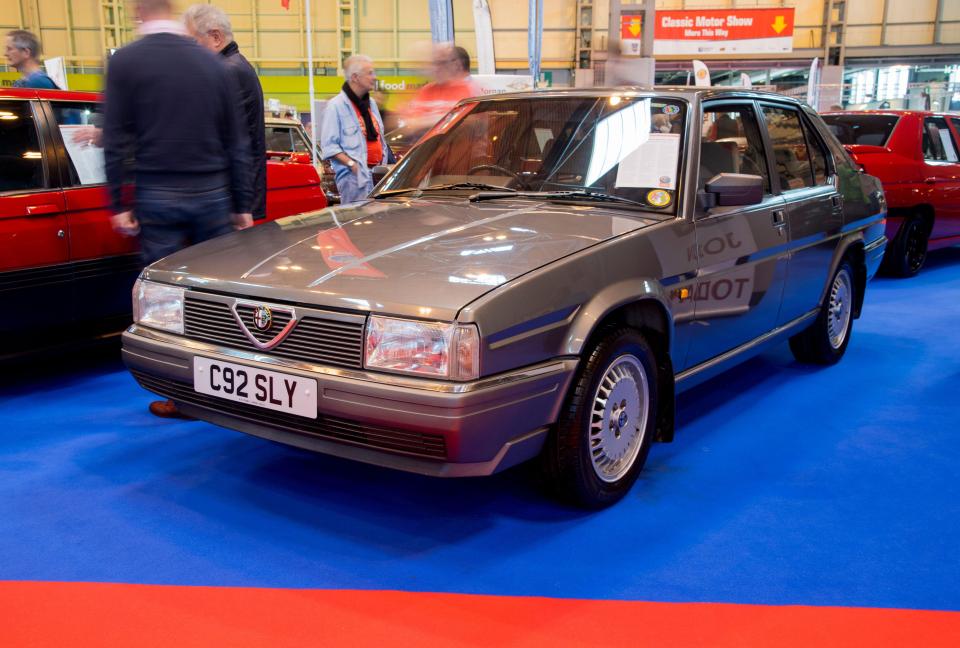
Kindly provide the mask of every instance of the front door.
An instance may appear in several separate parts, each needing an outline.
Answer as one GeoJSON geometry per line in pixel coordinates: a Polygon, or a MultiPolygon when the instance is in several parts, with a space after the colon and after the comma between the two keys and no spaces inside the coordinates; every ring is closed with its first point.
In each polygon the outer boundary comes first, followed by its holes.
{"type": "Polygon", "coordinates": [[[781,303],[787,264],[787,224],[783,199],[772,191],[769,166],[756,106],[752,101],[706,103],[703,110],[698,190],[702,191],[706,182],[720,172],[759,175],[764,179],[764,198],[760,204],[740,207],[718,207],[697,214],[695,222],[697,245],[693,253],[697,257],[699,271],[692,296],[695,302],[695,321],[687,365],[694,366],[730,351],[770,331],[775,327],[781,303]]]}
{"type": "Polygon", "coordinates": [[[114,319],[122,320],[121,326],[129,321],[131,309],[131,288],[142,266],[136,238],[118,236],[111,227],[111,212],[105,180],[103,150],[101,146],[99,129],[102,123],[102,104],[91,101],[54,101],[49,104],[48,119],[51,124],[51,135],[58,153],[59,167],[71,244],[70,259],[75,271],[74,289],[71,300],[73,315],[79,325],[92,324],[114,319]]]}
{"type": "Polygon", "coordinates": [[[47,329],[63,325],[70,317],[68,304],[72,278],[69,262],[69,242],[62,195],[50,180],[48,148],[41,137],[41,119],[35,102],[13,99],[0,99],[0,300],[4,315],[0,320],[0,357],[21,350],[47,329]]]}

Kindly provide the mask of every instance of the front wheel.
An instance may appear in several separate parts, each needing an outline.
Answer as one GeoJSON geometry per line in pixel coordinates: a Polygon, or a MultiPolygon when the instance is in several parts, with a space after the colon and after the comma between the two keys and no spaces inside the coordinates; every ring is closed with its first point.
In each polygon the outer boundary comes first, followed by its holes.
{"type": "Polygon", "coordinates": [[[844,354],[851,336],[854,307],[856,302],[855,283],[853,279],[853,271],[849,261],[843,260],[835,273],[825,300],[815,321],[806,329],[790,338],[790,347],[796,359],[802,362],[826,365],[836,364],[844,354]]]}
{"type": "Polygon", "coordinates": [[[547,479],[563,498],[589,508],[601,508],[619,501],[635,482],[646,460],[654,434],[657,414],[658,380],[654,353],[642,335],[636,330],[624,328],[610,331],[592,347],[570,391],[565,408],[547,442],[542,459],[547,479]]]}

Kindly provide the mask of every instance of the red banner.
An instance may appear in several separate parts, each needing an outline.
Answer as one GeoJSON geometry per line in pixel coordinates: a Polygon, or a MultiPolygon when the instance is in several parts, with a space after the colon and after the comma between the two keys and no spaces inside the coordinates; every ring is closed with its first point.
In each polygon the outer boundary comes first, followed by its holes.
{"type": "Polygon", "coordinates": [[[763,9],[683,10],[656,11],[655,31],[655,54],[756,53],[791,51],[794,28],[794,8],[770,8],[763,9]]]}

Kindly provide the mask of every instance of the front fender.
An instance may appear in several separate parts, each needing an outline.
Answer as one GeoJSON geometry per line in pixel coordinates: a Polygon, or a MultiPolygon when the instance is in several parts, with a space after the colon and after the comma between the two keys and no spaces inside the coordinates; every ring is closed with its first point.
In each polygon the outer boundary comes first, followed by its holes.
{"type": "Polygon", "coordinates": [[[655,303],[661,314],[666,327],[665,334],[668,349],[674,338],[673,322],[668,294],[659,281],[651,278],[637,278],[618,282],[605,287],[580,308],[569,328],[565,346],[565,353],[572,355],[579,355],[593,332],[607,319],[620,309],[644,302],[655,303]]]}

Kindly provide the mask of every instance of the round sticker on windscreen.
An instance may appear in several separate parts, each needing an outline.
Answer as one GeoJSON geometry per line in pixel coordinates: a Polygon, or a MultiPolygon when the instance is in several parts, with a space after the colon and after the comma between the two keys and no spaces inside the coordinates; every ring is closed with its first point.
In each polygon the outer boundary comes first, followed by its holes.
{"type": "Polygon", "coordinates": [[[656,189],[648,192],[646,197],[649,204],[656,207],[664,207],[670,204],[671,200],[670,194],[666,191],[660,189],[656,189]]]}
{"type": "Polygon", "coordinates": [[[680,112],[680,108],[675,105],[667,105],[662,108],[662,112],[667,115],[674,115],[680,112]]]}

